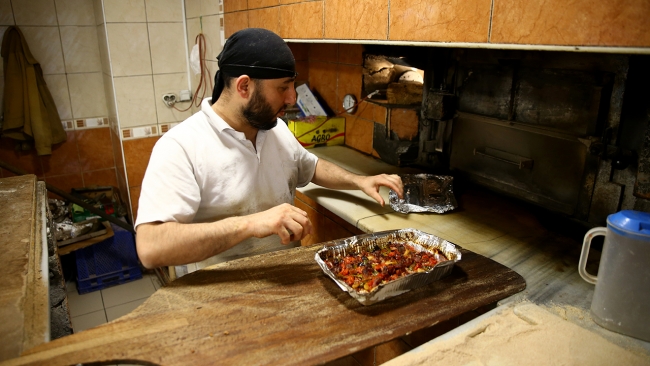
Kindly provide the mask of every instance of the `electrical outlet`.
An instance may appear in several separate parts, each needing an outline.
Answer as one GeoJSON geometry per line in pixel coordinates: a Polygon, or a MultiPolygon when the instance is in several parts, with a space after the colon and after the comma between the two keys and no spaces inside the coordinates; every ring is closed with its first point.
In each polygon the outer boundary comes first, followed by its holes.
{"type": "Polygon", "coordinates": [[[172,93],[167,93],[162,96],[163,101],[168,107],[172,107],[176,102],[176,95],[172,93]]]}
{"type": "Polygon", "coordinates": [[[180,102],[186,102],[191,100],[191,94],[190,90],[181,90],[180,93],[180,102]]]}

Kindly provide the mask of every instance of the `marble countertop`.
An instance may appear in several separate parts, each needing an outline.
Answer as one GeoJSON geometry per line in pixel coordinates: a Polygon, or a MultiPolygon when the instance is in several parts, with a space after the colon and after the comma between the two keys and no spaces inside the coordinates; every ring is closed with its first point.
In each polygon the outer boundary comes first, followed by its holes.
{"type": "MultiPolygon", "coordinates": [[[[568,235],[548,225],[548,221],[539,215],[540,210],[519,201],[479,188],[463,187],[454,191],[459,208],[445,214],[425,213],[402,214],[392,210],[388,204],[383,207],[360,191],[337,191],[323,188],[312,183],[299,189],[299,191],[348,222],[365,232],[374,232],[406,228],[415,228],[443,238],[467,249],[492,259],[516,271],[526,280],[527,289],[502,301],[498,305],[524,301],[532,302],[565,319],[637,354],[650,358],[650,343],[642,341],[604,329],[593,322],[589,311],[595,287],[584,281],[578,273],[578,263],[582,242],[573,233],[568,235]]],[[[396,167],[343,146],[317,148],[309,150],[320,158],[330,161],[354,173],[368,175],[384,173],[397,174],[418,173],[417,169],[396,167]]],[[[596,272],[599,253],[592,249],[588,269],[592,273],[596,272]]],[[[382,188],[379,192],[388,203],[388,189],[382,188]]]]}

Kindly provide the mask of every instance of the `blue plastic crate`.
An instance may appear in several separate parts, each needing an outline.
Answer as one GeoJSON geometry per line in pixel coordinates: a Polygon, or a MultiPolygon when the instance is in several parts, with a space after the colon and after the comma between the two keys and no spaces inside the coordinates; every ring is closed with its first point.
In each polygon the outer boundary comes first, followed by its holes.
{"type": "Polygon", "coordinates": [[[79,294],[87,293],[142,278],[142,273],[138,264],[137,255],[135,247],[134,237],[132,233],[118,226],[111,223],[112,228],[114,232],[114,236],[103,241],[82,249],[75,251],[77,270],[77,288],[79,294]]]}

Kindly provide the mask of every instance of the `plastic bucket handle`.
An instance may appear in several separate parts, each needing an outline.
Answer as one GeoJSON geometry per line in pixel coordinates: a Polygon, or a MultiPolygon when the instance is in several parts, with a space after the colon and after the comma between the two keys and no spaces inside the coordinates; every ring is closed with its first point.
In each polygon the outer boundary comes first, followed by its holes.
{"type": "Polygon", "coordinates": [[[583,245],[579,262],[579,273],[582,278],[586,281],[592,284],[596,284],[597,280],[597,276],[593,276],[586,271],[587,258],[590,250],[591,242],[593,238],[600,235],[605,236],[607,231],[606,227],[597,227],[590,230],[586,233],[584,238],[583,245]]]}

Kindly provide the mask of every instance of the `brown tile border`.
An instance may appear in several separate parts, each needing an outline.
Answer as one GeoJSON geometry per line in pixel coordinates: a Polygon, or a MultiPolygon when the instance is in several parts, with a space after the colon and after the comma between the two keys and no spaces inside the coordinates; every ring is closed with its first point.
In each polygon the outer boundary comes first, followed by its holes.
{"type": "Polygon", "coordinates": [[[62,124],[65,131],[69,131],[86,129],[97,128],[103,128],[109,126],[109,121],[108,117],[94,117],[92,118],[79,119],[67,120],[63,120],[62,124]]]}

